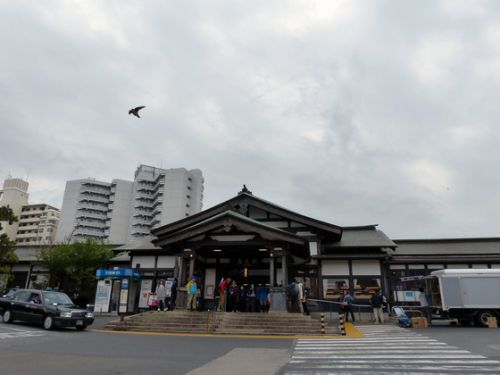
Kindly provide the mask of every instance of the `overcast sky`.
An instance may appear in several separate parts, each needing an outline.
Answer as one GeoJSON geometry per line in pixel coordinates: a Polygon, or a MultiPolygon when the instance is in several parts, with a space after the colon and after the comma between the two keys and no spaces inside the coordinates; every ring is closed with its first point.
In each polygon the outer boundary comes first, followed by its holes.
{"type": "Polygon", "coordinates": [[[139,163],[168,168],[202,169],[205,179],[205,209],[233,196],[245,185],[256,195],[309,216],[339,225],[375,224],[392,238],[423,238],[500,236],[500,1],[268,1],[126,1],[20,1],[0,0],[0,179],[8,176],[29,178],[30,203],[44,202],[61,207],[66,180],[92,177],[109,182],[114,178],[131,179],[139,163]],[[129,108],[146,104],[141,120],[127,114],[129,108]]]}

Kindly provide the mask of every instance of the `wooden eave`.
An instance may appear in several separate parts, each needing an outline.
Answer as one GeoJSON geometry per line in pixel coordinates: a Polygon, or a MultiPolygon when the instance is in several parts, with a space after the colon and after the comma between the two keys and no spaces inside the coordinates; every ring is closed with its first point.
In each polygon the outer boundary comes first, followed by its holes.
{"type": "Polygon", "coordinates": [[[248,193],[240,193],[239,195],[206,210],[196,214],[153,230],[152,233],[158,237],[192,226],[197,223],[201,222],[208,219],[213,216],[229,210],[233,211],[232,207],[239,202],[247,204],[254,207],[289,220],[303,224],[332,234],[340,239],[342,235],[342,228],[333,224],[324,222],[299,214],[256,197],[248,193]]]}
{"type": "Polygon", "coordinates": [[[275,228],[266,225],[235,212],[227,210],[206,220],[193,225],[165,235],[157,234],[158,239],[154,241],[155,245],[163,247],[177,242],[184,241],[194,237],[209,233],[221,228],[229,228],[234,226],[244,232],[257,234],[266,239],[283,241],[297,245],[305,245],[306,240],[298,236],[288,232],[275,228]]]}

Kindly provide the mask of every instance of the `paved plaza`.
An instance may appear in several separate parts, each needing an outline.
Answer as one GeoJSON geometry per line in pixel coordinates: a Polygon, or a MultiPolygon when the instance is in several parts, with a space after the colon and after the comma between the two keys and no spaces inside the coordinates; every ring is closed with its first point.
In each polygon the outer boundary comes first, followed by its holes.
{"type": "Polygon", "coordinates": [[[148,374],[191,375],[206,374],[229,375],[233,374],[246,375],[262,374],[301,375],[351,374],[358,375],[399,374],[413,375],[436,374],[500,374],[500,331],[493,329],[451,326],[438,326],[421,330],[399,328],[393,324],[356,326],[365,337],[350,337],[334,339],[271,339],[150,334],[106,333],[97,330],[104,322],[101,317],[94,328],[80,333],[70,329],[46,331],[38,327],[19,324],[0,324],[0,364],[3,372],[14,375],[68,373],[75,375],[94,373],[127,374],[148,374]]]}

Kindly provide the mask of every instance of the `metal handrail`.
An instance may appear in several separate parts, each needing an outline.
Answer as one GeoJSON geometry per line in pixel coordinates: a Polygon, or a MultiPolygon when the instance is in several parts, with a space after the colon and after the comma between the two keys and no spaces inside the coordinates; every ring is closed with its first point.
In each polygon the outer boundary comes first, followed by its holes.
{"type": "MultiPolygon", "coordinates": [[[[340,312],[340,307],[344,306],[342,302],[328,300],[316,299],[308,298],[307,301],[313,301],[328,304],[332,307],[328,312],[330,317],[330,320],[334,320],[332,318],[333,312],[333,307],[338,304],[338,308],[336,312],[340,312]]],[[[361,310],[365,309],[368,311],[366,312],[371,312],[373,308],[372,305],[352,303],[348,305],[355,310],[354,311],[355,315],[357,315],[357,320],[360,321],[361,319],[361,310]]],[[[389,313],[392,311],[388,303],[387,306],[387,310],[389,313]]]]}

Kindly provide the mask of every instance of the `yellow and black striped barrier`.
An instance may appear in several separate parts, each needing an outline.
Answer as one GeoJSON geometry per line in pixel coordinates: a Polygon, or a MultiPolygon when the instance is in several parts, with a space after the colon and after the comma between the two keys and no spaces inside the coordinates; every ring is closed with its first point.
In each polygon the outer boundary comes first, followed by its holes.
{"type": "Polygon", "coordinates": [[[339,331],[341,335],[342,336],[346,336],[345,323],[344,317],[345,319],[344,313],[339,313],[339,331]]]}
{"type": "Polygon", "coordinates": [[[321,313],[320,317],[321,327],[321,335],[325,335],[326,332],[325,327],[325,318],[324,313],[321,313]]]}

